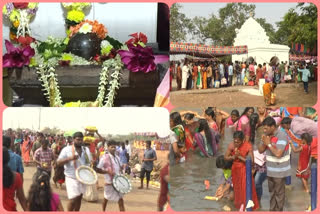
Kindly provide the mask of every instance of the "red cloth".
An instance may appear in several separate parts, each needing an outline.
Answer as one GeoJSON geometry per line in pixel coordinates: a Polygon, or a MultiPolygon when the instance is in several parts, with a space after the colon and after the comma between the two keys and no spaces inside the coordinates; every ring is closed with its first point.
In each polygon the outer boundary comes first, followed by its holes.
{"type": "Polygon", "coordinates": [[[302,151],[300,153],[299,159],[297,172],[296,176],[302,178],[308,179],[310,175],[310,170],[307,170],[309,166],[309,162],[311,153],[310,147],[307,145],[301,145],[302,147],[302,151]]]}
{"type": "MultiPolygon", "coordinates": [[[[235,208],[240,209],[240,208],[242,204],[246,207],[246,167],[245,162],[243,162],[238,159],[237,159],[233,161],[232,170],[232,179],[234,191],[234,202],[235,208]]],[[[252,146],[249,142],[244,142],[238,149],[242,157],[246,158],[249,153],[249,151],[252,151],[252,146]]],[[[259,204],[256,192],[255,183],[253,177],[252,178],[252,200],[254,204],[253,210],[255,210],[259,208],[259,204]]],[[[235,150],[234,145],[232,142],[227,149],[231,150],[231,155],[235,155],[235,150]]]]}
{"type": "Polygon", "coordinates": [[[209,122],[209,127],[213,129],[214,131],[219,132],[219,128],[216,122],[214,120],[213,122],[209,122]]]}
{"type": "Polygon", "coordinates": [[[167,202],[168,200],[168,184],[165,180],[164,177],[168,175],[169,173],[169,164],[167,164],[161,169],[160,174],[160,194],[158,200],[158,207],[162,208],[167,202]]]}
{"type": "Polygon", "coordinates": [[[299,111],[302,111],[304,109],[301,107],[287,107],[287,111],[292,115],[299,115],[299,111]]]}
{"type": "Polygon", "coordinates": [[[185,143],[187,151],[191,150],[190,149],[194,150],[195,149],[193,145],[193,137],[190,131],[186,126],[185,129],[185,134],[186,136],[185,143]]]}
{"type": "Polygon", "coordinates": [[[258,67],[256,71],[256,85],[258,85],[259,81],[259,79],[265,78],[263,76],[263,70],[262,69],[258,67]]]}
{"type": "Polygon", "coordinates": [[[15,194],[17,190],[23,187],[23,184],[22,179],[19,173],[15,173],[15,179],[13,184],[8,188],[3,188],[3,206],[5,210],[10,211],[17,211],[16,208],[15,198],[15,194]]]}
{"type": "Polygon", "coordinates": [[[318,153],[317,145],[318,141],[316,137],[313,137],[313,140],[311,144],[311,156],[317,159],[318,153]]]}

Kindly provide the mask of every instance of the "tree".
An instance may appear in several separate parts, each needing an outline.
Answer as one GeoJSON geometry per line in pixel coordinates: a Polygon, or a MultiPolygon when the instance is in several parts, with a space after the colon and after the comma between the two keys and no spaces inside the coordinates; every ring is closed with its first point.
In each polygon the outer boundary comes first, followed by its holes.
{"type": "Polygon", "coordinates": [[[59,133],[60,132],[62,131],[56,127],[51,128],[47,127],[44,128],[40,131],[44,134],[55,135],[59,133]]]}
{"type": "Polygon", "coordinates": [[[290,9],[285,15],[283,21],[277,23],[278,29],[275,35],[276,39],[282,44],[286,44],[286,45],[290,46],[294,43],[304,44],[306,46],[312,51],[317,45],[317,9],[315,5],[310,3],[305,4],[300,2],[295,9],[290,9]]]}
{"type": "Polygon", "coordinates": [[[210,39],[213,45],[228,46],[233,45],[234,39],[236,35],[235,29],[241,27],[244,22],[248,19],[250,15],[254,16],[255,5],[249,5],[241,3],[229,3],[223,8],[219,9],[219,17],[212,14],[210,18],[206,19],[202,17],[194,17],[193,22],[192,34],[197,37],[204,42],[210,39]]]}
{"type": "Polygon", "coordinates": [[[193,29],[193,24],[191,19],[187,18],[185,14],[182,13],[178,10],[180,10],[182,6],[181,5],[176,3],[177,4],[173,4],[170,10],[170,40],[176,42],[181,42],[186,41],[186,35],[192,31],[193,29]]]}

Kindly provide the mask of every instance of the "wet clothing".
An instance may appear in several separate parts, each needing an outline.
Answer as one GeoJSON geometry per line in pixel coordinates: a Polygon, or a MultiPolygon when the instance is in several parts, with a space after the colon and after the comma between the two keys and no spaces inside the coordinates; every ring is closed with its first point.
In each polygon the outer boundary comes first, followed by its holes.
{"type": "Polygon", "coordinates": [[[158,200],[158,206],[159,210],[162,210],[164,206],[168,201],[168,196],[169,190],[167,181],[163,178],[165,178],[165,176],[169,175],[169,164],[167,164],[161,169],[160,174],[160,194],[158,200]]]}
{"type": "Polygon", "coordinates": [[[302,147],[302,151],[300,151],[299,161],[298,163],[298,167],[296,175],[298,177],[308,179],[310,175],[309,164],[310,157],[311,155],[311,151],[310,146],[306,145],[301,145],[302,147]]]}
{"type": "MultiPolygon", "coordinates": [[[[237,159],[233,161],[232,170],[232,180],[234,191],[234,204],[236,209],[240,209],[240,208],[242,204],[246,207],[246,163],[238,159],[237,159]]],[[[252,145],[248,142],[243,142],[238,149],[242,157],[246,158],[250,151],[252,151],[252,145]]],[[[259,208],[259,204],[256,192],[255,185],[254,181],[252,176],[252,200],[254,204],[253,210],[255,210],[259,208]]],[[[230,143],[227,149],[231,151],[231,155],[235,155],[235,150],[234,143],[230,143]]]]}

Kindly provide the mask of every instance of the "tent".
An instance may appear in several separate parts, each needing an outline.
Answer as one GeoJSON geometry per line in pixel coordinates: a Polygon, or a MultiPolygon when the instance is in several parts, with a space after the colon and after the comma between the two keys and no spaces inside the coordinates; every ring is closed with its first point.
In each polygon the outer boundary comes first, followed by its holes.
{"type": "Polygon", "coordinates": [[[289,56],[289,60],[292,61],[302,61],[311,60],[315,61],[317,60],[317,56],[304,55],[300,55],[290,54],[289,56]]]}
{"type": "Polygon", "coordinates": [[[237,54],[243,54],[248,53],[248,50],[247,46],[211,46],[199,44],[190,43],[172,42],[170,44],[170,54],[185,54],[194,56],[199,57],[211,58],[215,56],[223,56],[237,54]]]}

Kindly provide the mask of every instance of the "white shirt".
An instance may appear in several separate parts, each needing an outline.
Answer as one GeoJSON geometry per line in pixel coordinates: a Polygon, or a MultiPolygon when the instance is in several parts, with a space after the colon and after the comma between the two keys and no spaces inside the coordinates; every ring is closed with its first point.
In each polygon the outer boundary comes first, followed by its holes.
{"type": "Polygon", "coordinates": [[[189,69],[187,65],[184,65],[182,68],[182,75],[183,77],[187,77],[188,79],[189,75],[189,69]]]}
{"type": "Polygon", "coordinates": [[[131,147],[130,143],[124,147],[126,148],[128,154],[129,154],[130,157],[131,155],[131,147]]]}
{"type": "MultiPolygon", "coordinates": [[[[85,147],[82,146],[82,155],[76,161],[76,167],[79,167],[83,165],[90,166],[90,164],[92,160],[92,157],[89,148],[85,147]],[[88,163],[86,160],[85,155],[85,151],[86,152],[88,159],[88,163]]],[[[76,179],[76,177],[75,173],[76,169],[74,166],[74,162],[73,160],[68,162],[64,165],[64,173],[66,177],[68,177],[76,179]]],[[[63,148],[58,158],[58,160],[69,158],[73,156],[72,151],[73,146],[65,146],[67,147],[63,148]]],[[[75,148],[75,155],[79,155],[75,148]]]]}
{"type": "Polygon", "coordinates": [[[231,65],[229,65],[228,69],[228,73],[229,75],[233,75],[233,66],[231,65]]]}
{"type": "MultiPolygon", "coordinates": [[[[108,160],[110,156],[111,162],[112,160],[113,171],[114,169],[115,174],[120,174],[121,165],[119,156],[116,155],[114,156],[109,153],[108,155],[103,155],[100,159],[99,164],[98,162],[97,168],[104,170],[107,170],[105,166],[107,161],[108,163],[110,160],[108,160]]],[[[105,175],[104,173],[105,181],[107,184],[111,184],[112,182],[112,177],[107,172],[105,175]]]]}

